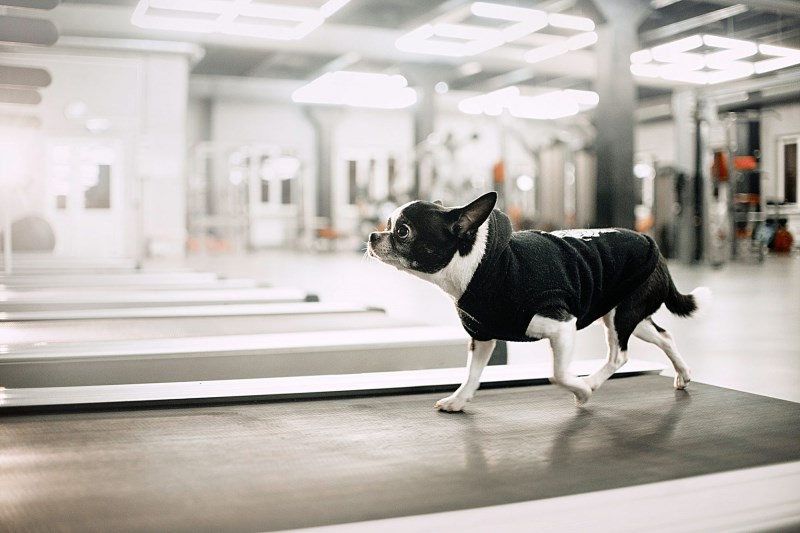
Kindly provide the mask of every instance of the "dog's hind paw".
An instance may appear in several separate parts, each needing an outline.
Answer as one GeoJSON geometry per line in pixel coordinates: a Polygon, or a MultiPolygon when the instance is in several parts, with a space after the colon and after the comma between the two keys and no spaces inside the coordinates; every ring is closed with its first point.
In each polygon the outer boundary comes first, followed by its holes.
{"type": "Polygon", "coordinates": [[[439,411],[452,412],[458,412],[462,411],[469,399],[460,396],[452,395],[436,402],[435,409],[439,411]]]}

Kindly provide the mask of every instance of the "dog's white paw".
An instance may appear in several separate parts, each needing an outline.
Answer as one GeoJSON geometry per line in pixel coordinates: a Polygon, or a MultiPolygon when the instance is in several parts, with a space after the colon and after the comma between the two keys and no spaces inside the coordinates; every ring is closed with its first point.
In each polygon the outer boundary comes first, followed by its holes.
{"type": "Polygon", "coordinates": [[[677,372],[674,382],[674,388],[677,390],[684,390],[691,380],[691,373],[687,369],[684,373],[677,372]]]}
{"type": "Polygon", "coordinates": [[[576,406],[582,406],[588,402],[592,395],[592,390],[591,388],[587,391],[582,390],[577,392],[573,392],[576,406]]]}
{"type": "Polygon", "coordinates": [[[453,394],[436,402],[435,406],[436,410],[448,412],[460,412],[471,399],[453,394]]]}
{"type": "Polygon", "coordinates": [[[561,386],[573,393],[576,405],[579,406],[583,405],[589,401],[593,393],[593,390],[586,378],[572,378],[568,380],[558,380],[555,376],[548,379],[553,384],[561,386]]]}

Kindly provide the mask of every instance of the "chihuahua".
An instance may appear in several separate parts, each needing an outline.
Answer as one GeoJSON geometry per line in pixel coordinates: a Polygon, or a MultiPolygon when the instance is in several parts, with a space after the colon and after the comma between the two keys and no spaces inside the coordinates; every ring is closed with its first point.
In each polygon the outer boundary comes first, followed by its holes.
{"type": "Polygon", "coordinates": [[[549,340],[553,354],[553,376],[550,381],[572,392],[578,405],[586,403],[594,392],[627,361],[628,341],[632,335],[660,347],[676,369],[674,388],[685,389],[691,378],[690,370],[678,352],[671,334],[653,322],[652,315],[664,304],[674,315],[690,317],[710,300],[711,290],[701,286],[685,296],[676,289],[664,259],[652,238],[626,229],[593,229],[546,232],[533,230],[513,232],[509,218],[495,207],[498,195],[492,191],[461,207],[448,208],[437,202],[414,201],[397,208],[389,218],[386,231],[370,233],[367,254],[381,262],[435,284],[453,299],[463,326],[470,336],[466,380],[453,394],[436,402],[436,410],[459,412],[471,401],[480,383],[480,377],[498,340],[523,341],[549,340]],[[569,373],[576,332],[600,318],[605,326],[608,349],[606,363],[595,373],[582,379],[569,373]]]}

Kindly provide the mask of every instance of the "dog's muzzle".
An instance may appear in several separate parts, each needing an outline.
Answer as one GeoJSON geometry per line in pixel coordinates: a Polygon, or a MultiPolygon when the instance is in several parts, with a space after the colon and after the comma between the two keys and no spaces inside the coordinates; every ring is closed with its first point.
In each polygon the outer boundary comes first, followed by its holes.
{"type": "Polygon", "coordinates": [[[381,234],[377,232],[374,232],[369,235],[367,250],[368,248],[368,254],[373,257],[380,258],[376,250],[380,241],[381,234]]]}
{"type": "Polygon", "coordinates": [[[388,248],[386,239],[387,233],[374,232],[369,235],[368,245],[367,247],[369,255],[381,261],[386,261],[390,251],[388,248]]]}

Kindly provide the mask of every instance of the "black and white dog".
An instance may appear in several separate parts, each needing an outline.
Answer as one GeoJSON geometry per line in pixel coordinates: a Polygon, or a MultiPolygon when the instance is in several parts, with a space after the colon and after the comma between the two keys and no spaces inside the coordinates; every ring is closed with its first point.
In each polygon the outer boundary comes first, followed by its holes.
{"type": "Polygon", "coordinates": [[[671,334],[654,323],[651,316],[663,303],[674,315],[691,316],[711,298],[710,290],[701,286],[688,295],[680,294],[674,285],[665,262],[651,238],[625,229],[595,229],[548,232],[534,231],[513,232],[509,218],[496,208],[497,193],[489,192],[463,207],[447,208],[438,203],[415,201],[398,208],[389,218],[387,231],[370,234],[367,253],[380,261],[435,284],[453,298],[464,327],[471,337],[468,355],[468,378],[453,394],[435,403],[438,410],[461,411],[479,387],[480,377],[494,349],[497,340],[520,341],[550,340],[554,358],[553,382],[572,392],[578,405],[588,401],[593,392],[627,361],[628,342],[631,334],[664,350],[676,370],[675,388],[683,390],[690,381],[691,372],[677,350],[671,334]],[[569,373],[576,331],[581,329],[601,318],[607,330],[608,355],[606,364],[592,375],[581,379],[569,373]]]}

